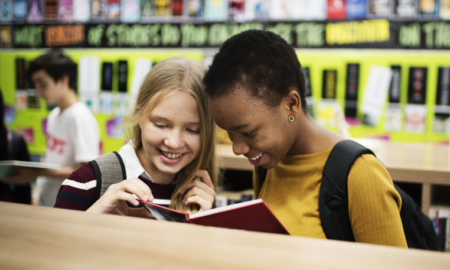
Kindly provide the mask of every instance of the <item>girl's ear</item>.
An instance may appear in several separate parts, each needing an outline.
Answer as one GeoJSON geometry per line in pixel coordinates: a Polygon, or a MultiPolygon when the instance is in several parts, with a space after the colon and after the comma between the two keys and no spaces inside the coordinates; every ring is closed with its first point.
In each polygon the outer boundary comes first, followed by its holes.
{"type": "Polygon", "coordinates": [[[289,110],[291,112],[295,114],[296,114],[301,111],[302,111],[301,99],[298,92],[295,88],[291,88],[289,93],[285,96],[286,104],[286,106],[289,110]]]}

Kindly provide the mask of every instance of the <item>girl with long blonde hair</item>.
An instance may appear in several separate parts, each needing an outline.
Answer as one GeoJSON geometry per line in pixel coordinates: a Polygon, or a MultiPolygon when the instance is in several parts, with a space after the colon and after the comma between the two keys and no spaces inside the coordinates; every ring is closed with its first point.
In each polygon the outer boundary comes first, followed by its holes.
{"type": "Polygon", "coordinates": [[[175,57],[157,63],[147,75],[141,86],[133,113],[125,118],[121,126],[126,131],[128,142],[118,152],[124,164],[127,180],[111,185],[98,200],[94,197],[95,191],[95,171],[90,163],[84,165],[70,176],[61,186],[55,207],[85,210],[89,212],[128,215],[142,215],[136,209],[128,207],[126,202],[135,206],[139,204],[134,195],[142,200],[170,206],[171,208],[191,213],[212,208],[215,196],[215,191],[218,175],[215,152],[215,125],[208,111],[208,102],[202,81],[205,71],[204,66],[196,61],[175,57]]]}

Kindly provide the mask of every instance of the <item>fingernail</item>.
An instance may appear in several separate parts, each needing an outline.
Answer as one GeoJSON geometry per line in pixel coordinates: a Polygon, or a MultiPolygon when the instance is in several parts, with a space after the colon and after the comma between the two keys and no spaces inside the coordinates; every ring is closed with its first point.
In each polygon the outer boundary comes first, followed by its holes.
{"type": "Polygon", "coordinates": [[[151,193],[148,199],[149,201],[153,201],[154,199],[154,197],[151,193]]]}

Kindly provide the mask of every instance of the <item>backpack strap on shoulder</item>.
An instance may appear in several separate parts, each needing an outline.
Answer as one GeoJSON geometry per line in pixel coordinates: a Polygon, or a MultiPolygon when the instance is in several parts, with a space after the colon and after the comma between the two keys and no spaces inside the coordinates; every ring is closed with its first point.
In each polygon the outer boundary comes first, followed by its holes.
{"type": "Polygon", "coordinates": [[[97,183],[95,196],[96,200],[100,198],[106,191],[110,185],[120,182],[127,178],[126,173],[125,167],[121,157],[117,152],[112,152],[101,156],[90,162],[94,169],[97,183]]]}
{"type": "Polygon", "coordinates": [[[355,241],[349,217],[348,204],[348,190],[347,185],[348,175],[355,161],[363,154],[370,154],[375,155],[371,150],[351,140],[344,140],[337,143],[332,150],[326,162],[323,172],[319,196],[319,211],[322,227],[327,238],[331,239],[349,241],[355,241]]]}

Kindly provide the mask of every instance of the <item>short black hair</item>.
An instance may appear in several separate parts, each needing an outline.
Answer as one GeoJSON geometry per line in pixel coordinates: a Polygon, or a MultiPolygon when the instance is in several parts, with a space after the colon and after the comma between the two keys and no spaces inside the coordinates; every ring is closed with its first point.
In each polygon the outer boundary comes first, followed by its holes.
{"type": "Polygon", "coordinates": [[[51,49],[50,51],[43,55],[30,62],[28,73],[31,83],[31,78],[32,74],[40,70],[44,70],[55,82],[59,81],[62,77],[67,75],[69,79],[69,87],[76,92],[76,79],[77,74],[76,65],[71,58],[64,54],[61,49],[51,49]]]}
{"type": "Polygon", "coordinates": [[[231,92],[235,87],[240,86],[250,91],[252,96],[256,96],[262,98],[266,105],[273,107],[278,106],[283,98],[288,94],[290,87],[295,87],[299,93],[304,113],[307,112],[305,96],[305,79],[301,69],[301,65],[293,48],[280,36],[268,31],[252,30],[248,30],[234,36],[226,41],[215,56],[204,78],[207,93],[210,98],[214,98],[231,92]]]}

